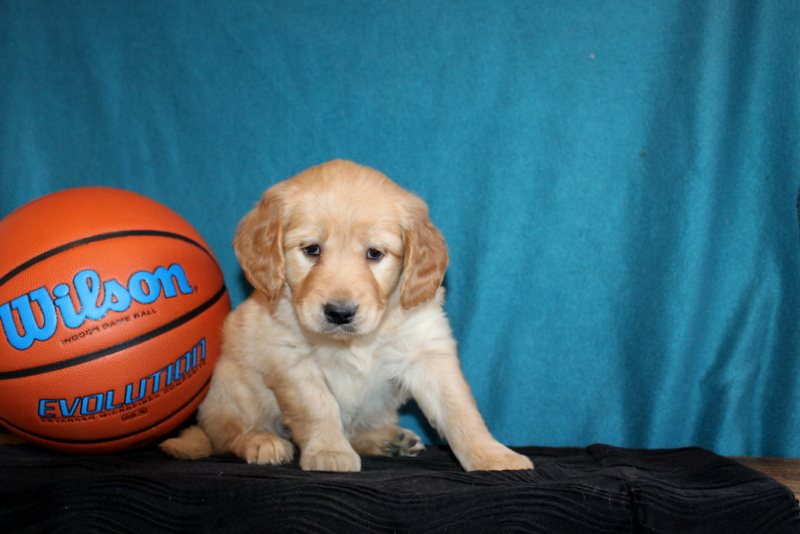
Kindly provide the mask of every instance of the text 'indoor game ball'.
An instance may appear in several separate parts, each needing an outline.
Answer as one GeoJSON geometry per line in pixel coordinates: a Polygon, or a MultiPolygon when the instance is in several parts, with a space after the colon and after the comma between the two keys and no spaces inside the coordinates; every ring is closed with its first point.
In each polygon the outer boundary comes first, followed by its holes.
{"type": "Polygon", "coordinates": [[[141,446],[176,428],[195,410],[207,391],[210,377],[220,349],[221,325],[231,306],[221,270],[207,243],[184,219],[160,203],[138,194],[107,187],[80,187],[50,194],[24,205],[0,221],[0,424],[33,443],[71,453],[105,453],[141,446]]]}

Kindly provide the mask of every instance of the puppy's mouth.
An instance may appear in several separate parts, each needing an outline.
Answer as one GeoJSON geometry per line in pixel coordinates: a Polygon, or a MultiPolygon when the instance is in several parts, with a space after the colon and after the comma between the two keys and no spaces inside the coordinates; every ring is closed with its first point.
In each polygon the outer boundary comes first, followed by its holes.
{"type": "Polygon", "coordinates": [[[359,333],[357,327],[350,325],[340,325],[338,326],[327,326],[323,333],[328,334],[335,334],[340,333],[348,335],[355,335],[359,333]]]}

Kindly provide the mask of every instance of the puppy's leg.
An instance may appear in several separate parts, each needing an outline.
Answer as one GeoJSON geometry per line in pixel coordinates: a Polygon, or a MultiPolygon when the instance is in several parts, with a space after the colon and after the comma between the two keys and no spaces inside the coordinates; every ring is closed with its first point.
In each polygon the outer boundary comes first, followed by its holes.
{"type": "Polygon", "coordinates": [[[532,462],[526,457],[512,451],[495,440],[488,430],[479,412],[469,387],[463,375],[453,346],[421,354],[415,360],[406,377],[406,385],[431,423],[449,443],[465,471],[486,470],[512,470],[533,469],[532,462]]]}
{"type": "Polygon", "coordinates": [[[280,412],[274,395],[266,388],[260,375],[240,366],[231,360],[220,359],[216,366],[208,393],[198,410],[198,427],[189,427],[179,437],[164,441],[160,446],[164,452],[180,459],[197,459],[216,454],[235,454],[249,463],[268,464],[281,464],[291,461],[294,456],[293,444],[280,436],[280,412]]]}
{"type": "Polygon", "coordinates": [[[361,459],[345,437],[338,403],[327,386],[323,375],[315,365],[308,361],[304,361],[287,370],[273,381],[270,385],[278,401],[284,422],[289,427],[293,439],[300,449],[300,465],[303,470],[318,471],[361,471],[361,459]]]}
{"type": "Polygon", "coordinates": [[[217,367],[210,391],[200,408],[198,415],[198,421],[209,438],[215,453],[220,454],[232,453],[250,463],[277,465],[289,462],[294,458],[294,449],[292,443],[278,435],[280,431],[280,411],[274,395],[264,386],[259,375],[242,371],[222,361],[217,367]]]}
{"type": "Polygon", "coordinates": [[[159,446],[163,452],[178,459],[187,460],[191,460],[203,458],[211,456],[213,452],[211,443],[208,437],[200,427],[192,426],[181,431],[180,435],[176,438],[167,439],[159,444],[159,446]]]}
{"type": "Polygon", "coordinates": [[[416,456],[426,448],[419,437],[413,432],[395,425],[387,425],[382,427],[361,432],[352,438],[350,442],[356,452],[362,456],[416,456]]]}

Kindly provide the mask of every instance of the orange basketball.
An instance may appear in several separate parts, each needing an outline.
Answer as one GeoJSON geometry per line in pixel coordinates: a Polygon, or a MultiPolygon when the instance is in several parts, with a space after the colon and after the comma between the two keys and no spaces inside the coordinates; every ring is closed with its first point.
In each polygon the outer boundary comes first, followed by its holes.
{"type": "Polygon", "coordinates": [[[220,349],[221,325],[231,306],[219,265],[205,241],[183,218],[159,203],[138,194],[106,187],[82,187],[49,194],[21,207],[0,221],[0,424],[33,443],[70,453],[105,453],[146,445],[180,425],[197,407],[207,391],[212,370],[220,349]]]}

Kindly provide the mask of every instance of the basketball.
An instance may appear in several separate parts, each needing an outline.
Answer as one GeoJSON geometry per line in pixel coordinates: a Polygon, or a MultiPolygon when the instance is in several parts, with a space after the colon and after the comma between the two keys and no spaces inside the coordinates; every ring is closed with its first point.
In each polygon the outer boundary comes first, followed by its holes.
{"type": "Polygon", "coordinates": [[[100,454],[144,446],[176,428],[192,414],[205,395],[220,348],[222,322],[230,310],[230,301],[219,264],[202,236],[179,215],[158,202],[132,192],[107,187],[82,187],[49,194],[18,208],[0,222],[0,424],[30,442],[59,451],[82,454],[100,454]]]}

